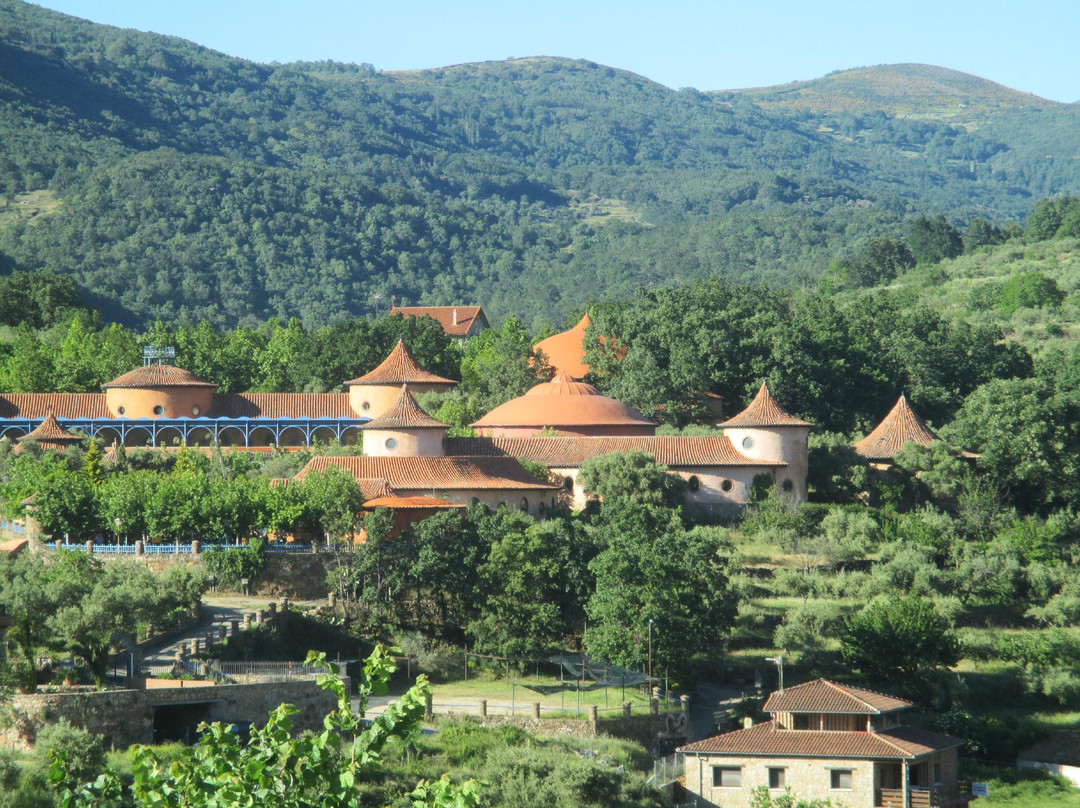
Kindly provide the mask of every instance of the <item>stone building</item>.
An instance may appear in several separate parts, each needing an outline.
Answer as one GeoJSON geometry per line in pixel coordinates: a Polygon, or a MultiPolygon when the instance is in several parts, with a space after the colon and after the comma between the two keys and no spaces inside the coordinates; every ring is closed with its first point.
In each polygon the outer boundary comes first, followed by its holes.
{"type": "Polygon", "coordinates": [[[750,808],[755,790],[764,789],[773,797],[789,791],[800,800],[827,800],[852,808],[921,808],[963,806],[971,799],[958,779],[957,751],[964,740],[903,725],[899,713],[912,705],[904,700],[876,692],[820,679],[771,694],[763,709],[772,716],[768,721],[692,743],[677,750],[685,756],[684,785],[700,805],[721,808],[750,808]]]}

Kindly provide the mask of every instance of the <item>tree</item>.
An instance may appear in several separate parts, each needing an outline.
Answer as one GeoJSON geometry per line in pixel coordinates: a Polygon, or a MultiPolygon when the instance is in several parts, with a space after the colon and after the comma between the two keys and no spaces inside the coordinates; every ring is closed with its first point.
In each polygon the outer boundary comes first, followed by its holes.
{"type": "Polygon", "coordinates": [[[903,597],[892,596],[879,598],[848,619],[841,637],[841,651],[845,661],[874,679],[897,682],[915,680],[925,672],[955,665],[960,659],[960,644],[948,621],[939,615],[930,601],[914,595],[903,597]]]}
{"type": "Polygon", "coordinates": [[[586,493],[597,496],[604,500],[623,497],[640,503],[673,507],[681,505],[686,489],[686,482],[680,477],[670,472],[667,467],[656,462],[652,455],[640,450],[613,452],[592,457],[582,463],[578,476],[578,482],[586,493]]]}
{"type": "Polygon", "coordinates": [[[723,546],[712,534],[687,534],[675,512],[656,506],[618,499],[604,505],[597,530],[599,540],[605,547],[588,566],[596,579],[595,590],[587,605],[589,624],[584,641],[591,655],[617,664],[640,669],[648,659],[649,624],[652,620],[652,657],[655,666],[686,672],[695,653],[716,653],[734,620],[736,598],[729,587],[723,546]]]}
{"type": "Polygon", "coordinates": [[[499,329],[486,329],[468,341],[461,359],[461,387],[481,411],[487,411],[508,400],[522,395],[535,385],[551,378],[551,368],[533,353],[531,336],[515,316],[505,319],[499,329]]]}
{"type": "Polygon", "coordinates": [[[912,224],[909,239],[911,252],[919,264],[934,264],[946,259],[958,257],[963,251],[963,241],[960,233],[942,216],[933,218],[921,217],[912,224]]]}
{"type": "Polygon", "coordinates": [[[1044,199],[1038,202],[1028,217],[1024,235],[1025,241],[1034,242],[1069,236],[1080,236],[1080,197],[1063,196],[1044,199]]]}
{"type": "Polygon", "coordinates": [[[995,308],[1004,316],[1010,316],[1020,308],[1039,308],[1056,309],[1065,298],[1065,294],[1058,285],[1056,281],[1037,271],[1030,271],[1013,274],[1000,288],[995,308]]]}
{"type": "MultiPolygon", "coordinates": [[[[200,744],[186,750],[174,761],[162,761],[150,747],[133,746],[131,797],[139,808],[221,808],[259,804],[260,808],[359,808],[364,803],[359,787],[365,773],[373,767],[384,747],[394,739],[404,737],[420,725],[429,688],[423,677],[382,713],[366,722],[362,720],[369,696],[385,694],[387,681],[395,668],[390,649],[378,646],[357,674],[360,710],[353,713],[349,696],[333,665],[320,654],[309,654],[306,664],[328,666],[332,673],[319,676],[318,685],[332,693],[338,705],[325,718],[320,732],[295,733],[291,717],[301,711],[286,703],[272,711],[264,726],[253,728],[249,742],[243,746],[225,723],[202,724],[200,744]]],[[[479,804],[479,782],[472,779],[455,787],[447,782],[421,782],[409,796],[415,808],[470,808],[479,804]]],[[[107,771],[94,784],[61,788],[61,808],[96,808],[124,795],[124,785],[117,775],[107,771]]],[[[71,780],[66,759],[55,757],[50,775],[53,781],[62,786],[71,780]]]]}
{"type": "Polygon", "coordinates": [[[359,486],[353,476],[339,467],[329,466],[325,470],[307,475],[304,480],[303,487],[304,494],[313,515],[318,521],[328,542],[332,539],[340,539],[356,527],[359,512],[365,500],[359,486]]]}

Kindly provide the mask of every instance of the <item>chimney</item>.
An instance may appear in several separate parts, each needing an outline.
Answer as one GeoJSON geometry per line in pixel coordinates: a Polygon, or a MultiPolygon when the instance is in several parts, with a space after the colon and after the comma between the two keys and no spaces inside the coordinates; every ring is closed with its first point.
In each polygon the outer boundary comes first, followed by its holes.
{"type": "Polygon", "coordinates": [[[452,313],[452,322],[454,326],[458,326],[458,311],[455,307],[452,313]]]}
{"type": "Polygon", "coordinates": [[[753,727],[754,721],[752,717],[748,716],[743,718],[743,729],[749,729],[753,727]]]}

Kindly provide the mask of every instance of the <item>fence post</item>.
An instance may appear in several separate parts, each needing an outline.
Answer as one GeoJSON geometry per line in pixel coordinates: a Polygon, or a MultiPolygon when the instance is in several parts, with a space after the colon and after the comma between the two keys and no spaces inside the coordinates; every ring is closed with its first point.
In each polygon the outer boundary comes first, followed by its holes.
{"type": "Polygon", "coordinates": [[[231,631],[231,635],[235,635],[239,633],[240,629],[240,622],[237,620],[231,620],[230,623],[231,631]]]}
{"type": "Polygon", "coordinates": [[[60,540],[56,540],[54,544],[55,548],[58,552],[62,547],[62,541],[60,540]]]}
{"type": "Polygon", "coordinates": [[[590,721],[593,726],[594,731],[598,722],[598,705],[590,705],[590,721]]]}
{"type": "Polygon", "coordinates": [[[333,591],[328,594],[328,604],[329,608],[335,608],[336,604],[336,595],[333,591]]]}
{"type": "Polygon", "coordinates": [[[250,629],[252,624],[252,613],[245,613],[243,619],[243,626],[245,631],[250,629]]]}
{"type": "Polygon", "coordinates": [[[532,705],[532,710],[533,718],[538,719],[540,718],[541,706],[541,702],[534,702],[532,705]]]}
{"type": "Polygon", "coordinates": [[[201,551],[201,540],[193,540],[191,544],[191,551],[193,555],[199,555],[201,551]]]}
{"type": "Polygon", "coordinates": [[[135,556],[142,556],[144,553],[144,544],[142,540],[136,540],[135,545],[135,556]]]}
{"type": "Polygon", "coordinates": [[[85,542],[86,551],[87,555],[92,555],[94,551],[94,542],[89,540],[85,542]]]}
{"type": "Polygon", "coordinates": [[[486,717],[488,714],[488,703],[487,699],[479,699],[479,709],[481,717],[486,717]]]}
{"type": "Polygon", "coordinates": [[[632,713],[632,704],[628,701],[623,701],[623,715],[626,717],[630,717],[632,713]]]}
{"type": "Polygon", "coordinates": [[[681,711],[688,714],[690,710],[690,698],[688,694],[683,694],[680,698],[680,703],[681,711]]]}
{"type": "Polygon", "coordinates": [[[257,609],[255,613],[256,619],[256,624],[261,625],[264,621],[264,609],[257,609]]]}
{"type": "Polygon", "coordinates": [[[433,716],[433,696],[430,691],[426,694],[425,701],[425,718],[430,720],[433,716]]]}

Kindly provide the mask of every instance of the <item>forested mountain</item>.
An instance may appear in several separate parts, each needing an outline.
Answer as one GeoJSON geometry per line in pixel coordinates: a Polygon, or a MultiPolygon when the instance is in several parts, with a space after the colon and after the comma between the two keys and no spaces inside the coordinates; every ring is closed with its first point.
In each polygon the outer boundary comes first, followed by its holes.
{"type": "Polygon", "coordinates": [[[482,302],[496,319],[517,312],[527,324],[556,323],[590,297],[627,297],[633,289],[718,274],[734,280],[802,283],[819,277],[841,248],[867,236],[901,236],[913,214],[947,213],[959,223],[977,215],[1000,221],[1022,217],[1044,194],[1080,192],[1080,106],[1051,103],[935,68],[912,66],[842,73],[802,85],[743,92],[674,91],[635,75],[583,61],[536,58],[394,74],[336,62],[258,65],[172,38],[100,26],[13,0],[0,0],[0,271],[46,269],[74,276],[88,302],[125,324],[204,319],[221,326],[295,314],[310,324],[384,310],[391,295],[413,303],[482,302]],[[935,114],[917,117],[896,99],[913,95],[935,114]]]}

